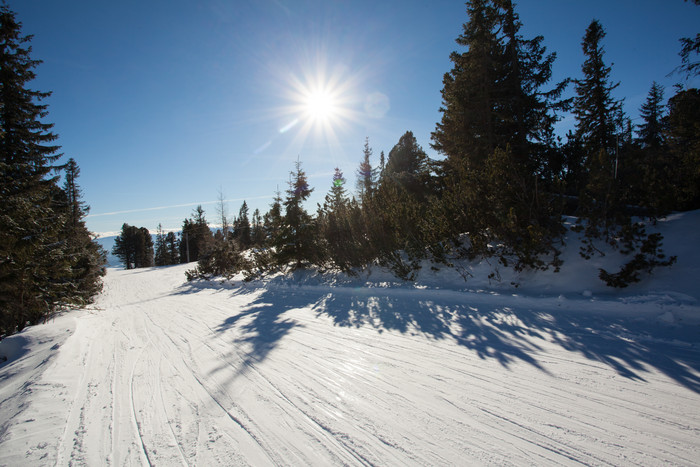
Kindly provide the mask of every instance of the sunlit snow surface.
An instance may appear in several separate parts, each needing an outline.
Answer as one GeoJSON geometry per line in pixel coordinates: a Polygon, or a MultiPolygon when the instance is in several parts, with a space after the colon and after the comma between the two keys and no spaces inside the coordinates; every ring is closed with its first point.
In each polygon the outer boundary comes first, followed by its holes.
{"type": "MultiPolygon", "coordinates": [[[[10,358],[0,366],[0,465],[369,465],[541,465],[545,464],[630,465],[693,465],[700,459],[700,339],[699,212],[658,224],[667,236],[667,253],[679,255],[679,264],[621,293],[604,288],[592,274],[599,265],[587,263],[555,274],[509,276],[491,285],[481,272],[485,265],[465,265],[475,276],[467,283],[450,271],[423,271],[418,283],[400,284],[379,270],[353,278],[323,278],[310,274],[273,278],[261,283],[184,281],[185,266],[129,271],[110,269],[102,296],[91,309],[70,313],[1,341],[0,353],[10,358]]],[[[577,253],[569,247],[564,257],[571,267],[577,253]]],[[[610,254],[597,262],[612,261],[610,254]]]]}

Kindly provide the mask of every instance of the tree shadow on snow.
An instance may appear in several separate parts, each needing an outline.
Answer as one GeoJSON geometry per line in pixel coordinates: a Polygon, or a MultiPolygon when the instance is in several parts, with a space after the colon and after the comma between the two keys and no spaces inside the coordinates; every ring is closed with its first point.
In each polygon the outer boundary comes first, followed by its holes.
{"type": "Polygon", "coordinates": [[[337,326],[352,327],[375,327],[380,333],[385,330],[421,334],[436,339],[449,339],[473,351],[482,359],[494,359],[507,368],[513,361],[521,361],[547,372],[538,359],[547,355],[543,345],[553,342],[568,351],[582,355],[587,359],[600,362],[614,369],[620,376],[645,382],[644,374],[654,368],[691,390],[700,393],[700,353],[696,350],[700,337],[696,331],[666,326],[662,328],[654,321],[612,317],[589,313],[560,310],[541,311],[512,306],[493,307],[499,297],[465,293],[448,293],[441,297],[439,292],[430,300],[420,299],[421,295],[432,295],[421,291],[399,290],[386,296],[380,290],[376,295],[337,293],[328,294],[313,305],[318,314],[330,317],[337,326]],[[477,306],[469,301],[481,302],[477,306]]]}
{"type": "Polygon", "coordinates": [[[378,333],[395,332],[441,340],[450,340],[472,351],[483,360],[496,360],[507,369],[513,362],[525,362],[544,372],[548,371],[540,360],[548,354],[545,346],[557,345],[564,349],[609,366],[621,376],[642,382],[652,367],[693,391],[700,394],[700,353],[696,350],[700,337],[696,331],[669,327],[661,329],[655,321],[612,317],[583,312],[570,312],[564,309],[534,310],[519,306],[496,306],[500,297],[483,294],[395,289],[304,287],[275,286],[263,288],[241,286],[230,291],[235,295],[251,293],[252,301],[246,308],[225,319],[216,329],[219,333],[240,325],[244,341],[250,348],[245,364],[262,361],[294,327],[302,325],[284,313],[297,308],[312,308],[317,316],[330,318],[337,327],[374,328],[378,333]],[[683,342],[676,341],[680,333],[683,342]]]}

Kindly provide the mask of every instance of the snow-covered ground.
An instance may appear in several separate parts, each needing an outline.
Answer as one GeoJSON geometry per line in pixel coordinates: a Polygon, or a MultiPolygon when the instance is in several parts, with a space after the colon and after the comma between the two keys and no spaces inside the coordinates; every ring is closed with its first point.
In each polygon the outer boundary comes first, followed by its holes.
{"type": "Polygon", "coordinates": [[[184,281],[187,265],[131,271],[109,270],[102,295],[91,309],[63,314],[45,325],[32,327],[0,342],[0,353],[9,359],[0,365],[0,465],[365,465],[532,465],[557,464],[620,465],[698,465],[700,451],[700,211],[661,222],[668,254],[679,254],[678,264],[631,288],[615,292],[599,284],[594,271],[615,255],[588,263],[579,263],[570,247],[562,274],[513,275],[503,270],[501,283],[490,282],[481,275],[483,265],[463,265],[476,276],[465,283],[455,271],[426,269],[416,284],[398,284],[380,270],[357,278],[321,278],[311,275],[279,276],[261,283],[184,281]]]}

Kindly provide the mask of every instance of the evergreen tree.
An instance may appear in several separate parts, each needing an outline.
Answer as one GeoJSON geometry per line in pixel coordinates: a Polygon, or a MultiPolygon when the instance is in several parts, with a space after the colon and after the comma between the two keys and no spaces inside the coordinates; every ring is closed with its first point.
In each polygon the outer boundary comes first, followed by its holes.
{"type": "Polygon", "coordinates": [[[664,214],[671,207],[674,190],[669,188],[673,170],[666,141],[666,131],[667,121],[664,110],[663,97],[663,89],[658,83],[654,82],[644,103],[640,109],[640,115],[643,121],[637,132],[637,138],[630,143],[626,141],[627,137],[623,138],[623,149],[621,153],[628,155],[628,160],[624,161],[620,169],[621,175],[620,179],[628,188],[630,195],[630,203],[637,205],[646,209],[646,213],[653,217],[657,217],[664,214]]]}
{"type": "MultiPolygon", "coordinates": [[[[633,220],[628,206],[637,198],[634,179],[641,177],[635,166],[644,166],[644,162],[633,159],[636,153],[633,142],[631,124],[628,120],[627,132],[618,131],[623,127],[622,103],[612,97],[612,92],[619,84],[610,84],[611,68],[604,63],[602,40],[606,34],[598,21],[594,19],[587,29],[582,42],[583,51],[586,58],[582,66],[584,78],[576,82],[576,97],[574,101],[574,114],[576,118],[575,145],[579,152],[581,162],[577,165],[569,164],[579,192],[578,205],[579,224],[576,229],[586,233],[580,253],[585,259],[601,253],[595,242],[603,241],[625,254],[633,254],[633,258],[614,274],[602,269],[598,277],[612,287],[626,287],[629,283],[638,281],[640,272],[651,272],[655,267],[673,264],[675,258],[666,259],[661,249],[661,236],[657,234],[647,235],[643,225],[633,220]]],[[[653,101],[660,100],[659,89],[653,89],[652,95],[645,108],[648,113],[643,130],[646,140],[643,144],[655,144],[653,114],[657,105],[653,101]]]]}
{"type": "Polygon", "coordinates": [[[654,81],[645,102],[640,109],[640,115],[643,121],[638,130],[638,141],[643,148],[655,149],[659,149],[665,145],[665,126],[663,96],[664,92],[663,87],[654,81]]]}
{"type": "Polygon", "coordinates": [[[363,152],[363,159],[357,171],[357,187],[358,197],[361,203],[364,203],[371,197],[376,184],[376,172],[371,163],[372,150],[369,145],[369,138],[366,137],[363,152]]]}
{"type": "Polygon", "coordinates": [[[608,155],[613,155],[617,148],[617,128],[622,122],[622,102],[612,97],[612,91],[618,87],[620,83],[610,84],[611,67],[605,65],[602,41],[606,34],[602,26],[597,20],[593,20],[588,27],[582,42],[583,51],[586,58],[582,66],[584,78],[576,81],[575,86],[576,93],[573,110],[576,121],[576,138],[582,144],[587,156],[594,160],[601,151],[608,155]]]}
{"type": "Polygon", "coordinates": [[[343,173],[340,168],[336,167],[334,170],[330,191],[326,196],[324,204],[324,211],[329,212],[336,212],[344,207],[349,201],[347,193],[344,186],[346,182],[343,173]]]}
{"type": "MultiPolygon", "coordinates": [[[[602,41],[606,32],[597,20],[593,20],[588,27],[583,38],[582,47],[586,58],[582,66],[584,78],[576,82],[576,96],[573,109],[576,120],[576,130],[575,137],[582,159],[579,167],[570,166],[576,179],[576,183],[579,188],[579,218],[587,220],[586,235],[588,239],[603,238],[607,241],[616,230],[617,226],[628,222],[625,210],[625,195],[617,178],[617,169],[619,158],[619,135],[617,128],[622,123],[621,102],[612,98],[612,92],[620,83],[610,84],[611,67],[605,65],[602,41]]],[[[589,245],[587,249],[589,254],[593,246],[589,245]]]]}
{"type": "Polygon", "coordinates": [[[344,186],[346,181],[340,168],[335,167],[330,189],[325,198],[323,206],[318,207],[317,227],[319,240],[316,246],[317,252],[316,262],[322,266],[327,263],[341,270],[352,273],[352,268],[362,265],[364,254],[362,249],[367,247],[367,241],[361,241],[361,235],[356,235],[352,225],[353,217],[352,213],[359,210],[355,203],[351,202],[344,186]]]}
{"type": "Polygon", "coordinates": [[[479,169],[498,146],[504,149],[509,146],[528,170],[533,171],[548,162],[544,158],[553,138],[554,111],[566,106],[566,102],[556,102],[568,82],[559,83],[553,90],[543,92],[540,88],[550,81],[555,54],[547,54],[540,36],[525,41],[519,33],[521,24],[510,0],[475,0],[467,2],[469,18],[456,42],[468,50],[462,53],[454,52],[449,56],[455,67],[443,77],[443,96],[442,118],[432,135],[433,147],[447,156],[448,171],[460,166],[479,169]]]}
{"type": "Polygon", "coordinates": [[[670,164],[673,169],[667,185],[668,192],[674,193],[671,208],[679,210],[700,209],[700,90],[691,87],[691,89],[681,90],[669,100],[668,106],[669,110],[668,117],[667,140],[669,147],[670,164]]]}
{"type": "Polygon", "coordinates": [[[552,192],[556,187],[556,175],[560,166],[554,145],[553,130],[557,110],[565,108],[567,103],[557,101],[567,82],[563,82],[545,92],[540,90],[550,79],[555,54],[546,54],[542,37],[526,40],[519,34],[521,24],[510,0],[473,0],[466,3],[469,18],[456,42],[467,49],[464,53],[453,52],[450,57],[454,65],[443,81],[441,119],[432,135],[433,147],[447,157],[438,169],[442,177],[437,192],[442,198],[434,213],[439,221],[430,236],[437,238],[444,236],[459,244],[460,235],[469,231],[469,247],[460,251],[470,256],[496,254],[492,244],[502,244],[500,257],[505,261],[506,253],[516,253],[516,265],[523,267],[545,267],[556,262],[557,251],[552,244],[562,232],[558,204],[552,192]],[[519,186],[518,192],[503,190],[491,183],[493,170],[499,170],[506,179],[500,182],[508,186],[519,186]],[[537,255],[550,252],[555,256],[545,264],[534,259],[537,255]],[[502,197],[506,192],[514,198],[490,204],[488,200],[502,197]],[[525,252],[516,245],[530,245],[534,251],[525,252]],[[506,172],[495,168],[504,164],[510,168],[506,172]]]}
{"type": "Polygon", "coordinates": [[[260,213],[259,209],[256,208],[252,215],[251,224],[251,241],[253,246],[259,247],[263,246],[265,239],[265,233],[263,221],[260,213]]]}
{"type": "Polygon", "coordinates": [[[201,205],[198,205],[193,212],[193,217],[189,219],[185,219],[183,223],[182,236],[180,243],[180,262],[184,263],[198,260],[202,256],[207,254],[213,243],[213,236],[205,216],[205,213],[201,205]]]}
{"type": "Polygon", "coordinates": [[[124,223],[120,235],[116,237],[113,249],[113,254],[118,257],[125,266],[126,269],[149,267],[153,266],[154,260],[153,242],[149,231],[145,228],[140,228],[124,223]]]}
{"type": "Polygon", "coordinates": [[[309,263],[313,263],[315,258],[315,245],[314,230],[311,217],[304,208],[303,204],[314,190],[309,187],[306,174],[302,169],[301,162],[297,161],[295,165],[295,170],[290,173],[289,185],[284,202],[285,212],[280,232],[275,241],[275,255],[278,266],[286,266],[293,262],[292,269],[299,269],[309,263]]]}
{"type": "Polygon", "coordinates": [[[265,235],[265,243],[268,245],[272,245],[279,234],[283,223],[282,214],[282,200],[279,190],[275,192],[275,196],[268,212],[263,216],[263,224],[265,235]]]}
{"type": "Polygon", "coordinates": [[[77,164],[73,158],[70,158],[64,168],[65,172],[64,191],[67,197],[68,215],[68,223],[72,229],[78,229],[80,222],[89,212],[89,208],[82,199],[82,192],[77,183],[77,179],[80,174],[80,170],[77,164]]]}
{"type": "Polygon", "coordinates": [[[105,273],[106,253],[101,246],[94,241],[83,220],[89,212],[89,207],[82,199],[82,192],[77,181],[80,173],[80,169],[74,159],[70,158],[64,168],[65,172],[65,179],[63,189],[60,193],[65,196],[65,210],[67,219],[61,237],[66,239],[64,257],[69,259],[71,267],[70,291],[67,301],[81,305],[92,302],[93,297],[102,290],[102,277],[105,273]]]}
{"type": "MultiPolygon", "coordinates": [[[[85,301],[98,290],[101,270],[99,249],[90,241],[89,234],[81,223],[85,207],[80,200],[77,185],[68,185],[69,193],[62,190],[57,186],[58,177],[50,175],[56,168],[58,146],[52,145],[57,136],[51,132],[53,125],[41,121],[47,114],[47,106],[40,102],[51,94],[33,90],[27,86],[35,77],[34,69],[40,62],[31,58],[30,36],[21,36],[21,25],[5,4],[0,7],[0,321],[0,336],[20,330],[28,323],[35,324],[64,304],[85,301]]],[[[77,165],[71,164],[71,174],[77,175],[77,165]]]]}
{"type": "Polygon", "coordinates": [[[407,191],[422,200],[428,193],[428,185],[430,177],[429,160],[426,154],[420,146],[411,131],[407,131],[400,139],[390,152],[383,175],[383,181],[397,184],[407,191]]]}
{"type": "Polygon", "coordinates": [[[168,232],[166,236],[166,249],[165,264],[170,265],[177,264],[180,262],[179,253],[179,243],[176,236],[174,232],[168,232]]]}
{"type": "Polygon", "coordinates": [[[234,223],[234,236],[240,244],[242,249],[246,249],[250,246],[252,241],[251,232],[251,227],[248,215],[249,210],[246,201],[244,201],[240,208],[238,217],[234,223]]]}
{"type": "Polygon", "coordinates": [[[167,243],[166,239],[166,235],[163,231],[161,223],[158,226],[156,237],[154,261],[156,266],[162,266],[170,264],[168,256],[169,256],[169,252],[167,243]]]}

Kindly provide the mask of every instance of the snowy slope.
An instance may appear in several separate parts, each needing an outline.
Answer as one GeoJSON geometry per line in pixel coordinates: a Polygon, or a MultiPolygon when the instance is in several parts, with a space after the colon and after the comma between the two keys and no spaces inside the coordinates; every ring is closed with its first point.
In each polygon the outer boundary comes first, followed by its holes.
{"type": "Polygon", "coordinates": [[[367,465],[543,465],[550,464],[641,465],[694,465],[700,458],[700,305],[697,300],[699,213],[692,213],[663,225],[672,244],[684,250],[678,264],[658,278],[617,293],[575,275],[505,278],[495,285],[477,276],[469,282],[457,281],[450,271],[425,271],[417,284],[398,284],[380,271],[358,278],[277,277],[263,283],[184,282],[186,265],[133,271],[109,270],[104,292],[93,309],[65,314],[46,325],[33,327],[0,342],[0,353],[10,358],[0,366],[0,465],[367,465]],[[521,282],[516,290],[510,283],[512,278],[521,282]]]}

